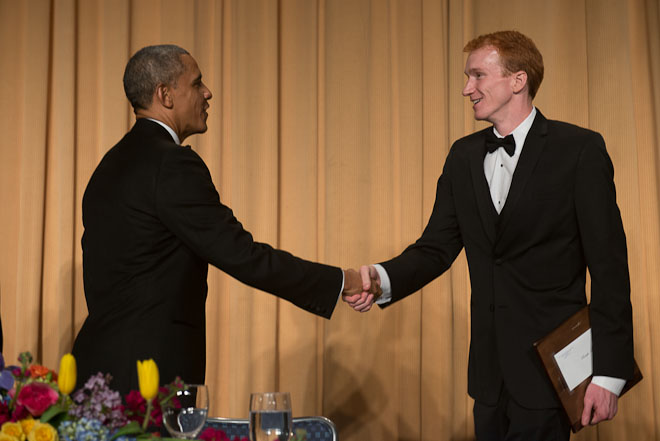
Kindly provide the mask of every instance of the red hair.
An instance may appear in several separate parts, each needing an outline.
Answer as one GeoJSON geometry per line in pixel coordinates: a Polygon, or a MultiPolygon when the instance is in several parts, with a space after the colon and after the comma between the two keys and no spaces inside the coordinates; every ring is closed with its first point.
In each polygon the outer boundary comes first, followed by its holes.
{"type": "Polygon", "coordinates": [[[470,53],[476,50],[484,47],[491,46],[495,48],[500,56],[501,64],[505,74],[509,74],[521,71],[527,72],[527,82],[530,96],[534,98],[539,88],[542,81],[544,72],[543,59],[541,54],[532,40],[528,37],[517,31],[499,31],[493,33],[481,35],[468,42],[463,49],[465,53],[470,53]]]}

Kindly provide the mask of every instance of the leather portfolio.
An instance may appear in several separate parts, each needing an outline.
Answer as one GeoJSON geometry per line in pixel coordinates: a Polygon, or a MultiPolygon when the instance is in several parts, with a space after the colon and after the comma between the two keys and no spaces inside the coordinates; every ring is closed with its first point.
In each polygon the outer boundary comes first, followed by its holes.
{"type": "MultiPolygon", "coordinates": [[[[574,434],[582,428],[581,418],[584,407],[584,398],[587,387],[591,380],[591,359],[589,307],[585,306],[545,337],[534,343],[536,350],[540,357],[555,390],[568,417],[574,434]],[[588,358],[589,362],[588,367],[584,361],[588,358]],[[582,379],[588,370],[588,376],[582,379]]],[[[620,397],[643,378],[638,366],[635,361],[633,378],[627,381],[620,395],[620,397]]]]}

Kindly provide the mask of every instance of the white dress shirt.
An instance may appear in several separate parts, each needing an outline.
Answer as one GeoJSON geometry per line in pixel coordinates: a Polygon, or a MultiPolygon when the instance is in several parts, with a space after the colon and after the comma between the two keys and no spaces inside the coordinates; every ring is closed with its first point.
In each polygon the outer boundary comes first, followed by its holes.
{"type": "Polygon", "coordinates": [[[175,143],[180,145],[181,143],[178,136],[173,129],[166,124],[158,120],[151,118],[147,118],[147,119],[156,123],[160,125],[165,128],[172,137],[175,142],[175,143]]]}
{"type": "MultiPolygon", "coordinates": [[[[506,201],[515,169],[524,145],[524,142],[536,115],[536,109],[534,106],[531,112],[523,122],[513,130],[512,134],[514,138],[516,146],[513,156],[509,156],[503,148],[499,148],[493,152],[485,154],[484,163],[484,171],[490,190],[491,196],[495,209],[500,213],[506,201]]],[[[498,138],[504,138],[493,126],[493,131],[498,138]]]]}
{"type": "MultiPolygon", "coordinates": [[[[489,186],[493,204],[498,213],[501,213],[506,201],[515,169],[524,145],[526,137],[533,123],[537,111],[534,106],[531,112],[522,123],[511,132],[515,141],[515,150],[513,156],[509,156],[503,148],[499,148],[493,152],[485,154],[484,163],[484,173],[489,186]]],[[[610,391],[618,396],[627,380],[604,376],[594,376],[591,382],[610,391]]],[[[374,264],[381,281],[382,296],[375,302],[379,304],[388,303],[392,297],[390,280],[386,271],[380,264],[374,264]]],[[[498,138],[504,138],[493,126],[493,131],[498,138]]]]}

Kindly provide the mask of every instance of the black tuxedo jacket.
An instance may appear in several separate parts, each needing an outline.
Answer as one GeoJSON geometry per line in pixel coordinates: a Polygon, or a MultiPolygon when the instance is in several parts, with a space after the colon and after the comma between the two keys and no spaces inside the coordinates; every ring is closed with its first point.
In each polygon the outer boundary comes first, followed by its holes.
{"type": "Polygon", "coordinates": [[[382,264],[391,278],[393,303],[418,290],[445,271],[464,246],[469,267],[471,284],[471,337],[468,380],[469,394],[485,404],[496,404],[503,383],[518,404],[531,408],[556,407],[558,402],[532,344],[586,304],[585,285],[587,266],[591,277],[591,312],[594,374],[627,379],[633,374],[632,312],[625,236],[615,194],[612,165],[602,138],[598,133],[569,124],[548,120],[538,111],[524,144],[505,205],[499,216],[493,205],[483,167],[486,129],[457,140],[451,149],[438,182],[436,200],[429,222],[419,240],[397,257],[382,264]]]}
{"type": "Polygon", "coordinates": [[[83,198],[84,235],[82,239],[84,286],[89,315],[75,341],[73,352],[78,362],[79,386],[96,372],[110,373],[114,377],[111,386],[123,394],[138,387],[136,361],[151,358],[158,363],[162,385],[178,376],[191,383],[203,383],[205,372],[205,308],[208,262],[242,282],[281,297],[310,312],[329,318],[337,302],[343,277],[340,269],[303,260],[254,240],[233,215],[232,211],[220,202],[209,172],[201,158],[189,147],[178,146],[163,127],[147,119],[139,119],[129,133],[105,155],[90,179],[83,198]]]}

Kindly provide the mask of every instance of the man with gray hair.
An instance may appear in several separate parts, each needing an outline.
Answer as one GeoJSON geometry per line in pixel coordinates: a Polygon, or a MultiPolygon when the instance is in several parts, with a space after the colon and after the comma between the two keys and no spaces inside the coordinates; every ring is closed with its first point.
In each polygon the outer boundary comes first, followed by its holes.
{"type": "Polygon", "coordinates": [[[138,388],[136,360],[154,359],[159,367],[162,383],[170,382],[178,375],[187,383],[203,383],[205,372],[205,310],[208,264],[212,264],[242,282],[273,294],[317,315],[330,318],[341,292],[353,295],[362,291],[361,277],[354,271],[310,262],[253,240],[229,208],[221,203],[206,165],[190,147],[180,145],[189,135],[205,132],[211,92],[203,82],[201,72],[192,56],[182,48],[170,44],[142,48],[128,62],[124,76],[125,92],[134,109],[137,120],[134,126],[104,157],[91,177],[83,198],[83,272],[85,293],[89,314],[74,344],[73,352],[78,362],[78,377],[82,383],[98,371],[113,375],[111,387],[123,394],[138,388]]]}

